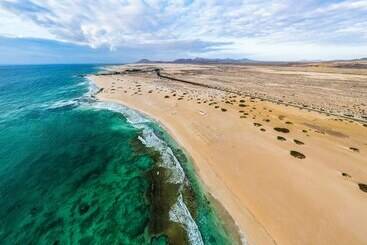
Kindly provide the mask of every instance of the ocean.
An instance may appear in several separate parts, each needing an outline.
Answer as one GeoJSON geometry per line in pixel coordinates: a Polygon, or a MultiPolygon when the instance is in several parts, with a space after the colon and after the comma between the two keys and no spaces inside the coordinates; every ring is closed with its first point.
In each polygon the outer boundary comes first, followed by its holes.
{"type": "Polygon", "coordinates": [[[231,244],[233,241],[222,221],[216,214],[212,202],[205,193],[195,173],[190,158],[156,122],[137,112],[119,105],[96,100],[93,95],[97,89],[85,76],[97,72],[107,67],[93,65],[30,65],[26,66],[0,66],[0,244],[185,244],[231,244]]]}

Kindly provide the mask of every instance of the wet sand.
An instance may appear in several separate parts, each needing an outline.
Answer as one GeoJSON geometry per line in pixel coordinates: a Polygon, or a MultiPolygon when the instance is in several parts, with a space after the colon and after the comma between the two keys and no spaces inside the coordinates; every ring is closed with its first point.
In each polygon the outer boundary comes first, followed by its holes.
{"type": "MultiPolygon", "coordinates": [[[[117,102],[138,110],[159,121],[177,141],[190,155],[194,161],[196,170],[207,190],[230,214],[249,244],[367,244],[367,215],[365,211],[367,203],[367,124],[364,120],[364,96],[356,97],[356,101],[361,105],[357,108],[347,101],[354,102],[348,90],[342,97],[345,101],[326,98],[322,89],[317,88],[311,96],[307,88],[300,92],[303,102],[294,102],[319,105],[342,114],[354,112],[353,119],[338,117],[285,105],[255,98],[242,82],[232,79],[236,66],[226,66],[225,70],[215,71],[222,79],[212,82],[214,71],[218,66],[203,66],[159,64],[146,66],[136,65],[114,67],[122,74],[94,76],[90,77],[102,90],[96,95],[99,99],[117,102]],[[161,78],[152,70],[157,67],[161,69],[161,73],[211,86],[211,88],[161,78]],[[137,68],[145,71],[132,70],[137,68]]],[[[363,89],[366,85],[364,70],[348,71],[341,74],[335,70],[321,71],[308,68],[269,67],[272,71],[281,72],[289,83],[295,74],[288,74],[290,70],[296,69],[306,86],[309,80],[317,76],[328,77],[335,75],[344,77],[339,81],[338,90],[342,92],[343,82],[350,84],[349,79],[357,79],[360,86],[357,93],[366,94],[363,89]]],[[[253,76],[263,77],[270,72],[263,67],[240,67],[241,71],[237,71],[238,78],[244,77],[242,69],[250,69],[253,76]]],[[[268,90],[268,97],[276,97],[278,93],[284,93],[277,85],[273,90],[265,84],[262,89],[268,90]]],[[[279,77],[268,76],[270,83],[274,84],[279,77]]]]}

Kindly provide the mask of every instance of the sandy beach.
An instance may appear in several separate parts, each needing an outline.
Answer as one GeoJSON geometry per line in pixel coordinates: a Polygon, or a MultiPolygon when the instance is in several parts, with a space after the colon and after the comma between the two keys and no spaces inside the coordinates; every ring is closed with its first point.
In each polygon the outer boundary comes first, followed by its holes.
{"type": "Polygon", "coordinates": [[[192,157],[196,171],[207,191],[218,201],[234,220],[244,238],[251,244],[367,244],[367,117],[367,70],[330,67],[312,67],[209,65],[146,64],[118,66],[103,74],[90,77],[101,89],[97,95],[98,99],[117,102],[144,113],[159,122],[192,157]],[[158,77],[156,68],[161,74],[170,78],[158,77]]]}

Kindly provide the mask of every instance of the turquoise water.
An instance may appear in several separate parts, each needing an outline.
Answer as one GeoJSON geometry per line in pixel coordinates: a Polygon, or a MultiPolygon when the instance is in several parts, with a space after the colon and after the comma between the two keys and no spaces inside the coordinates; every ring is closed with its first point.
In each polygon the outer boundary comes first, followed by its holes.
{"type": "Polygon", "coordinates": [[[127,108],[93,100],[93,87],[82,75],[97,72],[100,68],[92,65],[52,65],[48,66],[0,66],[0,234],[0,244],[231,244],[231,239],[214,212],[198,181],[186,156],[169,136],[154,122],[127,108]]]}

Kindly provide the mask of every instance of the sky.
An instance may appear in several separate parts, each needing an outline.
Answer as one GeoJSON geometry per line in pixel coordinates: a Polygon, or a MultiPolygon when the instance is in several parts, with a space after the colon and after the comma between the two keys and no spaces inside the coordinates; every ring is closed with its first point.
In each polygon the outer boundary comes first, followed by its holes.
{"type": "Polygon", "coordinates": [[[367,57],[367,0],[184,0],[169,1],[165,0],[0,0],[0,64],[87,63],[120,63],[133,62],[143,58],[158,60],[172,60],[178,58],[247,58],[257,60],[286,61],[348,59],[367,57]]]}

